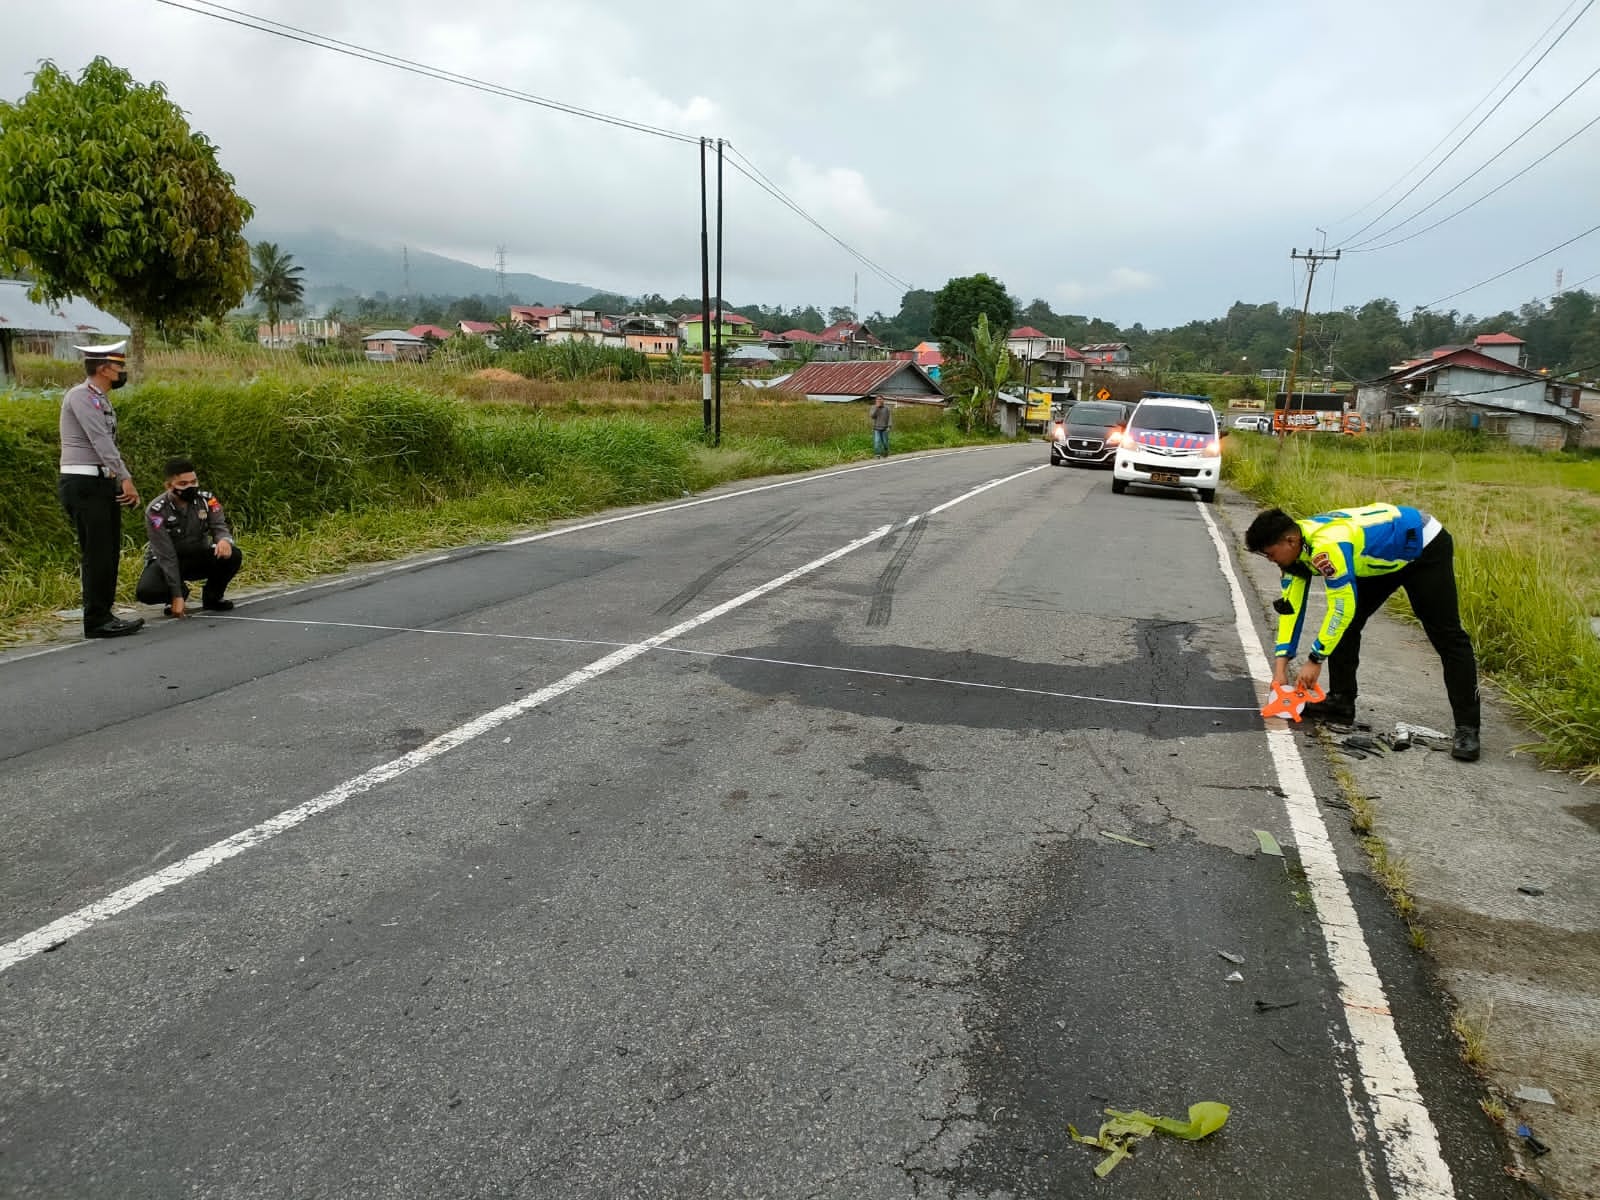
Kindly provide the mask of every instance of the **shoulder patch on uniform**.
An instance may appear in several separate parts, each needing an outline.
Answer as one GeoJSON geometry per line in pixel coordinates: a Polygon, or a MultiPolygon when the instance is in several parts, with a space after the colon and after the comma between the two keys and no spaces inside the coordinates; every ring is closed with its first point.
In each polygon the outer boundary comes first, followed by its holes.
{"type": "Polygon", "coordinates": [[[1331,578],[1336,574],[1336,569],[1328,553],[1320,552],[1313,556],[1311,562],[1312,566],[1315,570],[1326,578],[1331,578]]]}
{"type": "Polygon", "coordinates": [[[159,529],[162,525],[165,518],[161,515],[156,513],[152,513],[149,518],[152,526],[159,529]]]}
{"type": "Polygon", "coordinates": [[[207,497],[207,503],[208,507],[213,510],[220,509],[220,503],[213,497],[207,497]]]}

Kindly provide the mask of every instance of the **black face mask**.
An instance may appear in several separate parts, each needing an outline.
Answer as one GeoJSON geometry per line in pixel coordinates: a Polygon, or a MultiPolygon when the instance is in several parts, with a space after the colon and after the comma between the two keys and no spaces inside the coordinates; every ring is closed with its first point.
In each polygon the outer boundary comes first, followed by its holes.
{"type": "Polygon", "coordinates": [[[127,372],[123,371],[109,384],[112,390],[120,389],[127,383],[128,377],[127,372]]]}
{"type": "Polygon", "coordinates": [[[176,489],[175,493],[178,497],[191,502],[197,500],[200,495],[200,489],[197,485],[176,489]]]}

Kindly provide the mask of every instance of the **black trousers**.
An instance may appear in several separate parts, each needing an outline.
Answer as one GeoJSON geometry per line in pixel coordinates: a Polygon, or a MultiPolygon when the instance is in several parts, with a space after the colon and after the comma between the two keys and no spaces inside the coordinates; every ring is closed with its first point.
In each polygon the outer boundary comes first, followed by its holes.
{"type": "Polygon", "coordinates": [[[1448,531],[1441,531],[1416,560],[1393,574],[1359,578],[1356,582],[1356,609],[1350,624],[1328,659],[1329,695],[1355,699],[1363,626],[1396,590],[1403,587],[1423,630],[1441,659],[1445,684],[1456,725],[1479,727],[1481,718],[1476,662],[1471,641],[1460,623],[1457,588],[1453,564],[1453,541],[1448,531]]]}
{"type": "Polygon", "coordinates": [[[73,527],[80,551],[83,618],[83,627],[86,632],[100,627],[113,619],[113,605],[117,584],[122,535],[121,522],[122,507],[116,502],[120,489],[116,481],[100,476],[61,474],[58,484],[58,497],[73,527]]]}
{"type": "MultiPolygon", "coordinates": [[[[224,591],[240,568],[242,555],[235,544],[230,555],[227,559],[216,557],[211,548],[178,555],[181,580],[204,580],[202,601],[215,602],[223,598],[224,591]]],[[[157,562],[150,560],[146,564],[137,585],[136,594],[140,602],[153,605],[170,603],[172,596],[166,576],[157,562]]],[[[184,597],[189,594],[185,586],[184,597]]]]}

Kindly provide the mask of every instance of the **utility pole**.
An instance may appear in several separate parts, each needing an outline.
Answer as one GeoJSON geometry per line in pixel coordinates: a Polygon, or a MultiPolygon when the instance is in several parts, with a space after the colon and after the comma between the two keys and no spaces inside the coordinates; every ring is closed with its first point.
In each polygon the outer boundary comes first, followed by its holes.
{"type": "Polygon", "coordinates": [[[859,322],[860,318],[859,299],[859,274],[858,272],[853,275],[853,291],[852,314],[855,321],[859,322]]]}
{"type": "Polygon", "coordinates": [[[720,137],[717,141],[716,210],[716,280],[717,310],[715,354],[715,395],[712,446],[720,446],[723,354],[722,334],[725,303],[723,292],[723,181],[724,143],[720,137]]]}
{"type": "Polygon", "coordinates": [[[702,137],[700,141],[701,258],[702,276],[702,388],[704,435],[709,442],[712,434],[711,326],[709,251],[706,165],[706,138],[702,137]]]}
{"type": "Polygon", "coordinates": [[[496,250],[496,268],[498,291],[500,299],[503,305],[507,297],[506,278],[506,248],[504,244],[499,244],[496,250]]]}
{"type": "Polygon", "coordinates": [[[411,290],[410,285],[409,264],[408,247],[403,244],[402,249],[403,279],[403,297],[405,302],[409,304],[411,290]]]}
{"type": "Polygon", "coordinates": [[[1288,378],[1286,382],[1285,427],[1279,435],[1279,452],[1280,456],[1288,433],[1287,422],[1289,416],[1295,408],[1294,390],[1299,368],[1316,270],[1323,261],[1338,261],[1341,252],[1336,249],[1332,253],[1320,252],[1310,248],[1303,253],[1291,249],[1291,260],[1307,262],[1307,279],[1305,299],[1298,320],[1295,346],[1288,378]]]}

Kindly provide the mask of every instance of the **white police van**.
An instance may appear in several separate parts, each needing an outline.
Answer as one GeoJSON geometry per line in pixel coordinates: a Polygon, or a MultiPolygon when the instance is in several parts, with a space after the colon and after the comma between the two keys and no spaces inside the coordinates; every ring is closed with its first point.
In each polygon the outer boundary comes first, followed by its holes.
{"type": "Polygon", "coordinates": [[[1112,490],[1119,495],[1126,492],[1130,484],[1155,487],[1195,489],[1205,503],[1213,502],[1220,482],[1221,440],[1229,432],[1220,426],[1216,411],[1205,397],[1147,391],[1129,421],[1114,460],[1112,490]]]}

